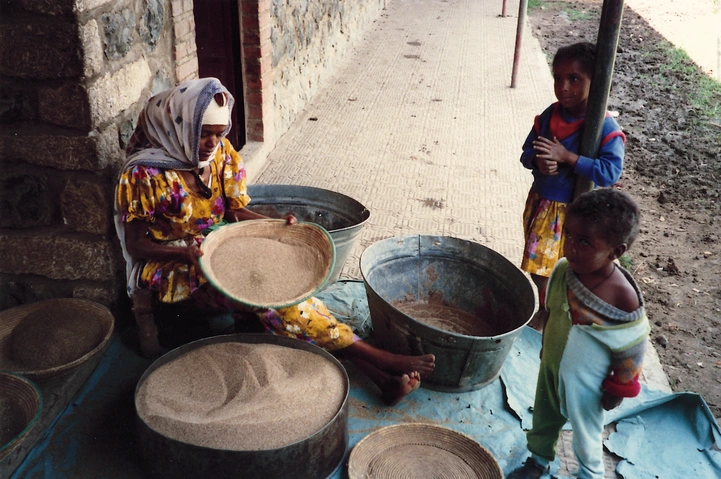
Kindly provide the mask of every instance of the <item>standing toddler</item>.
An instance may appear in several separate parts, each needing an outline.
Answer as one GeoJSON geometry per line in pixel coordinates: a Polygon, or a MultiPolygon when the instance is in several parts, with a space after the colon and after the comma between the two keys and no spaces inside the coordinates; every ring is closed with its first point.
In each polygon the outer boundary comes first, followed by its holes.
{"type": "Polygon", "coordinates": [[[604,411],[618,407],[624,398],[637,396],[641,389],[639,378],[648,335],[650,330],[640,289],[629,272],[614,262],[631,246],[639,231],[639,209],[626,193],[609,188],[601,188],[581,195],[569,205],[566,215],[564,253],[565,257],[558,261],[550,276],[546,291],[545,302],[549,317],[544,333],[531,430],[527,433],[528,449],[532,453],[523,466],[510,474],[508,479],[537,478],[547,472],[549,463],[554,459],[557,440],[566,421],[570,420],[573,432],[573,449],[579,463],[578,478],[600,479],[604,477],[602,434],[604,426],[604,411]]]}

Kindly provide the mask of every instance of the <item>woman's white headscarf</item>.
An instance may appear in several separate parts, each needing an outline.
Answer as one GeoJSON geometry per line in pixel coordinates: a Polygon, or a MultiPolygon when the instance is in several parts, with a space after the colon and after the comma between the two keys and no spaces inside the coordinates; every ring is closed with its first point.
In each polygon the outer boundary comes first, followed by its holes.
{"type": "MultiPolygon", "coordinates": [[[[204,78],[184,82],[171,89],[161,92],[150,98],[138,117],[138,124],[126,150],[126,161],[121,173],[134,166],[140,165],[162,169],[191,170],[199,166],[199,146],[204,114],[216,94],[223,93],[227,97],[228,113],[227,125],[223,135],[226,135],[232,126],[230,116],[234,102],[232,95],[217,78],[204,78]]],[[[125,259],[129,296],[136,288],[138,275],[142,266],[141,262],[128,254],[125,242],[125,226],[118,208],[116,187],[114,221],[125,259]]]]}
{"type": "Polygon", "coordinates": [[[224,93],[228,100],[228,111],[227,126],[224,132],[225,136],[232,126],[230,116],[235,99],[217,78],[204,78],[184,82],[173,88],[162,92],[150,98],[139,116],[138,124],[127,150],[127,158],[123,171],[138,164],[165,169],[189,170],[197,167],[199,160],[199,145],[204,113],[217,93],[224,93]]]}

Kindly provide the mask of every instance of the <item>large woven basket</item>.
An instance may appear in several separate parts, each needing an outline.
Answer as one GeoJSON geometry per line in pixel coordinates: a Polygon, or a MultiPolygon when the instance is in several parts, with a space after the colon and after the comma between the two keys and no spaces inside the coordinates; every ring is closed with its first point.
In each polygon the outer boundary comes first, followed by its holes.
{"type": "MultiPolygon", "coordinates": [[[[43,404],[42,395],[37,386],[28,379],[16,374],[5,372],[0,372],[0,400],[4,406],[10,405],[11,409],[5,409],[6,413],[10,411],[18,414],[12,418],[18,420],[12,438],[3,444],[0,440],[0,463],[15,450],[35,425],[41,413],[43,404]]],[[[0,424],[0,427],[10,427],[6,424],[0,424]]]]}
{"type": "Polygon", "coordinates": [[[39,382],[70,374],[96,355],[102,352],[110,339],[114,329],[114,318],[111,312],[103,305],[89,300],[66,298],[56,298],[36,302],[0,311],[0,370],[8,371],[23,375],[31,380],[39,382]],[[50,316],[60,307],[73,309],[94,321],[98,322],[102,333],[95,346],[80,357],[70,362],[58,366],[40,369],[29,369],[18,364],[12,357],[10,350],[10,336],[14,328],[25,318],[32,313],[45,312],[50,316]]]}
{"type": "Polygon", "coordinates": [[[324,287],[333,269],[335,260],[335,247],[330,234],[318,224],[301,222],[291,225],[284,220],[263,219],[242,221],[224,226],[209,234],[200,247],[203,253],[199,260],[204,274],[214,287],[230,298],[248,306],[258,308],[282,308],[297,304],[311,297],[324,287]]]}
{"type": "Polygon", "coordinates": [[[451,478],[456,479],[472,478],[477,479],[503,479],[503,474],[499,464],[490,452],[470,437],[451,429],[431,424],[413,423],[390,426],[379,429],[362,439],[351,451],[348,467],[349,479],[369,479],[373,478],[396,479],[407,479],[425,477],[451,478]]]}

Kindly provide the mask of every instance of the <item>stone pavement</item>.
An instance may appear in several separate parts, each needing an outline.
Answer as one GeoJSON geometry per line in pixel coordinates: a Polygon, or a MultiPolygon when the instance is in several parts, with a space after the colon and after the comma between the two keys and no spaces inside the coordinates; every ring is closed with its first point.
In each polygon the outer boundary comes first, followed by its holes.
{"type": "MultiPolygon", "coordinates": [[[[388,0],[387,7],[372,29],[362,37],[272,151],[251,182],[265,184],[296,184],[333,190],[355,198],[371,211],[371,216],[344,267],[341,278],[360,279],[359,256],[368,245],[388,237],[409,234],[447,235],[481,243],[520,265],[523,242],[521,216],[532,176],[519,162],[521,146],[532,125],[534,117],[555,100],[550,71],[539,44],[525,28],[515,89],[510,88],[517,22],[518,0],[508,0],[507,16],[501,18],[502,0],[388,0]]],[[[656,356],[652,353],[646,380],[667,388],[667,382],[656,356]]],[[[567,435],[559,446],[562,458],[574,462],[567,435]]]]}
{"type": "MultiPolygon", "coordinates": [[[[371,210],[371,218],[343,271],[343,277],[360,279],[358,260],[365,247],[382,238],[404,234],[441,234],[476,241],[494,249],[518,265],[522,254],[522,229],[520,218],[532,177],[518,162],[522,144],[531,127],[534,116],[555,100],[550,73],[537,42],[528,34],[523,40],[524,46],[516,88],[510,88],[517,18],[500,16],[502,1],[460,0],[391,0],[375,27],[360,40],[269,155],[265,169],[253,183],[290,183],[334,190],[355,198],[371,210]]],[[[508,12],[517,11],[517,2],[509,1],[508,12]]]]}

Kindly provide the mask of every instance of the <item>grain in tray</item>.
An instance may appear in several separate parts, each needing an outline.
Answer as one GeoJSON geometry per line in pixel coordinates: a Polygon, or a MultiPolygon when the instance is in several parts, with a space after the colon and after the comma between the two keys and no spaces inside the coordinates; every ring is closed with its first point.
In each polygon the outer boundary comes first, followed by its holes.
{"type": "Polygon", "coordinates": [[[281,304],[299,296],[314,288],[317,278],[324,276],[324,264],[316,251],[304,244],[272,238],[256,237],[229,237],[214,250],[210,259],[213,273],[223,290],[235,297],[242,298],[254,304],[281,304]]]}
{"type": "Polygon", "coordinates": [[[152,429],[169,438],[204,447],[228,450],[259,450],[274,449],[303,440],[320,430],[333,419],[340,409],[344,400],[346,384],[344,373],[333,363],[321,356],[307,351],[268,344],[251,344],[230,342],[208,345],[186,353],[153,371],[142,384],[135,399],[139,417],[152,429]]]}

